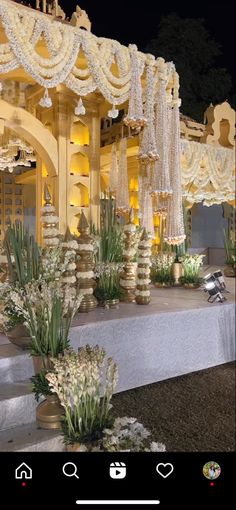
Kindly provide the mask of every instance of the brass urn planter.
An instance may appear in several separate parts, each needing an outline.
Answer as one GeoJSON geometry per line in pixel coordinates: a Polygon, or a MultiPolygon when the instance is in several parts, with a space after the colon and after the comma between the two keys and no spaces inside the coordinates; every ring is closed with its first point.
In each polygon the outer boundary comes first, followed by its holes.
{"type": "Polygon", "coordinates": [[[28,330],[24,324],[18,324],[13,328],[5,333],[10,342],[20,348],[24,350],[29,350],[32,342],[28,330]]]}
{"type": "Polygon", "coordinates": [[[36,411],[36,419],[38,426],[44,429],[61,429],[61,424],[62,418],[64,414],[64,410],[60,403],[58,396],[56,394],[52,394],[47,396],[45,400],[38,405],[36,411]]]}
{"type": "Polygon", "coordinates": [[[178,262],[174,262],[172,268],[172,273],[174,280],[174,286],[181,285],[180,281],[179,281],[180,279],[183,275],[183,268],[182,263],[178,262]]]}

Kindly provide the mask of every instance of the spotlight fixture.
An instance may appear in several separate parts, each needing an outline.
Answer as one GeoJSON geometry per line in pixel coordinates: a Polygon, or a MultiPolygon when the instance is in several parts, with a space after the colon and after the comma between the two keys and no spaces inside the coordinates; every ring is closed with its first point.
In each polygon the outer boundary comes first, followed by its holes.
{"type": "Polygon", "coordinates": [[[226,289],[225,281],[224,278],[223,274],[221,270],[218,270],[214,272],[213,275],[215,278],[219,286],[220,290],[222,290],[222,291],[226,289]]]}
{"type": "Polygon", "coordinates": [[[209,296],[208,298],[208,302],[213,303],[216,301],[223,303],[226,299],[222,294],[219,282],[218,281],[213,274],[209,274],[203,279],[205,279],[204,292],[208,292],[209,296]]]}

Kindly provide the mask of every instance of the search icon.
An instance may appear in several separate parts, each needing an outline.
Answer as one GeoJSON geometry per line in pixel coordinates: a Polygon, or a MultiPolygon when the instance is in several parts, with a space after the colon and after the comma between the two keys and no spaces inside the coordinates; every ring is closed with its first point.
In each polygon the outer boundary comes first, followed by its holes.
{"type": "Polygon", "coordinates": [[[68,477],[72,477],[74,476],[79,479],[79,476],[77,474],[77,467],[74,463],[70,462],[66,462],[68,463],[64,464],[62,470],[64,475],[68,477]],[[69,470],[66,468],[69,467],[69,470]],[[71,468],[70,466],[72,466],[72,470],[71,468]]]}

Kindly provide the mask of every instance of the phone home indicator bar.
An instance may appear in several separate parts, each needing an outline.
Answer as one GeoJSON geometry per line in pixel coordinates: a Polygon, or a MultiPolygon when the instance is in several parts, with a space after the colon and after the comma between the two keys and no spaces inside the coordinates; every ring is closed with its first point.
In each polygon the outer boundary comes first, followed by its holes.
{"type": "Polygon", "coordinates": [[[160,500],[78,500],[77,499],[76,504],[81,505],[156,505],[160,504],[160,500]]]}

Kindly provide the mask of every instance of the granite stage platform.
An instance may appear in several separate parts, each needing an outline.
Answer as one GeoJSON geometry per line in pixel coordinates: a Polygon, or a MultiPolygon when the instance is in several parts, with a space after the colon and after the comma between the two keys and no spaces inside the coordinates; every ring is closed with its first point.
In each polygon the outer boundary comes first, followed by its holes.
{"type": "MultiPolygon", "coordinates": [[[[230,293],[225,294],[228,300],[223,303],[210,304],[206,301],[208,296],[203,290],[178,288],[163,289],[151,288],[151,303],[147,306],[143,305],[120,303],[118,309],[105,310],[100,307],[88,314],[82,313],[76,316],[70,334],[70,345],[75,349],[86,344],[99,345],[105,348],[108,356],[112,356],[118,365],[119,375],[118,392],[141,386],[235,360],[235,279],[225,278],[226,285],[230,293]]],[[[33,373],[33,367],[32,360],[27,352],[23,351],[9,343],[6,337],[0,335],[0,383],[14,384],[20,381],[29,379],[33,373]]],[[[205,268],[206,274],[216,268],[205,268]]]]}
{"type": "MultiPolygon", "coordinates": [[[[152,301],[147,307],[134,304],[120,304],[118,309],[106,310],[99,308],[88,314],[80,314],[76,317],[70,333],[71,345],[76,349],[80,346],[87,344],[103,346],[108,354],[117,362],[119,370],[118,392],[229,362],[235,359],[234,315],[235,279],[226,279],[226,284],[230,292],[225,303],[207,304],[207,294],[200,290],[191,290],[179,288],[151,290],[152,301]]],[[[10,343],[4,335],[0,336],[0,451],[63,451],[61,436],[57,432],[39,430],[35,421],[36,404],[30,383],[30,379],[34,373],[32,359],[29,354],[10,343]]],[[[206,272],[211,271],[206,267],[206,272]]]]}
{"type": "MultiPolygon", "coordinates": [[[[108,355],[113,357],[119,367],[119,375],[118,392],[204,369],[231,361],[235,359],[235,279],[225,278],[226,284],[230,293],[225,294],[227,302],[211,304],[207,302],[208,295],[201,289],[191,289],[180,288],[162,289],[152,288],[151,293],[151,302],[148,306],[144,306],[131,303],[127,304],[121,303],[118,309],[105,310],[101,307],[88,314],[79,314],[76,318],[70,336],[72,346],[76,349],[84,344],[97,345],[104,347],[108,355]]],[[[216,268],[205,268],[206,274],[216,268]]]]}

